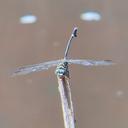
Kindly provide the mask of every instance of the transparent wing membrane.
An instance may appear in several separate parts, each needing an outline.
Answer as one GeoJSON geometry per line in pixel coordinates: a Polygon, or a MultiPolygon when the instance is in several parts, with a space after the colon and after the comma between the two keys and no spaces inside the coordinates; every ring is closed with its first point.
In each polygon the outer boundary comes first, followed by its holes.
{"type": "Polygon", "coordinates": [[[80,59],[82,60],[76,60],[71,59],[67,60],[68,63],[75,64],[79,64],[85,66],[103,66],[112,65],[113,64],[111,60],[86,60],[82,59],[84,60],[80,59]]]}
{"type": "Polygon", "coordinates": [[[83,60],[85,59],[81,60],[83,59],[77,60],[72,59],[69,59],[65,60],[60,60],[50,61],[38,64],[30,65],[18,68],[19,69],[16,69],[12,75],[12,76],[19,75],[30,74],[28,73],[36,72],[49,69],[51,67],[57,66],[59,63],[68,62],[70,64],[79,64],[85,66],[104,66],[111,65],[113,64],[111,60],[83,60]]]}
{"type": "Polygon", "coordinates": [[[57,66],[61,61],[62,60],[57,60],[53,61],[50,61],[38,64],[30,65],[18,68],[19,69],[16,69],[12,75],[12,76],[19,75],[30,74],[28,73],[36,72],[49,69],[51,67],[57,66]]]}

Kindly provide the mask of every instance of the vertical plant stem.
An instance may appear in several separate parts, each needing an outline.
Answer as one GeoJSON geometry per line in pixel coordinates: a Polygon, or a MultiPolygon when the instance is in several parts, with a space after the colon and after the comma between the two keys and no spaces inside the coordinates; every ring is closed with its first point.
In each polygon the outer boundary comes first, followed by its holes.
{"type": "Polygon", "coordinates": [[[62,107],[63,115],[64,122],[65,128],[75,128],[75,121],[73,108],[73,104],[71,96],[71,92],[70,88],[69,79],[67,76],[64,76],[61,78],[57,76],[58,80],[58,85],[59,83],[58,89],[60,94],[62,107]]]}

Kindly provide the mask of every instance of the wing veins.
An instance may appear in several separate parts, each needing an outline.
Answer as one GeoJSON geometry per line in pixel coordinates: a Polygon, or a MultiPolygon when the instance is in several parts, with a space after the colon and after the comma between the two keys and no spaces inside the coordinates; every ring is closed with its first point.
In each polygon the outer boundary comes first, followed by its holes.
{"type": "Polygon", "coordinates": [[[28,74],[32,72],[36,72],[49,69],[50,67],[54,67],[55,66],[61,62],[61,60],[56,60],[54,61],[50,61],[42,63],[30,65],[24,66],[16,69],[12,75],[14,76],[17,75],[21,75],[28,74]]]}
{"type": "Polygon", "coordinates": [[[66,61],[69,62],[71,64],[78,64],[86,66],[103,66],[112,65],[113,64],[111,60],[86,60],[82,59],[78,60],[74,59],[70,59],[66,61]]]}

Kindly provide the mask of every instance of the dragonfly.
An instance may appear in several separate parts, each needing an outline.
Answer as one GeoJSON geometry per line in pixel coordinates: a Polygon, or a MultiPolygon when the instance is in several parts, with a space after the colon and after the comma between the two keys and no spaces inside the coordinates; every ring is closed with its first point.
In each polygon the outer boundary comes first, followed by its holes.
{"type": "Polygon", "coordinates": [[[104,66],[111,65],[113,64],[111,60],[99,60],[83,59],[69,59],[68,56],[69,49],[71,45],[72,39],[76,37],[77,37],[77,33],[78,29],[76,26],[73,30],[69,39],[66,47],[65,50],[63,59],[55,60],[41,63],[37,64],[29,65],[17,68],[13,73],[12,75],[14,76],[17,75],[23,75],[28,74],[33,72],[37,72],[49,69],[49,68],[57,66],[55,72],[56,75],[60,77],[66,76],[69,77],[68,66],[70,64],[76,64],[86,66],[104,66]]]}

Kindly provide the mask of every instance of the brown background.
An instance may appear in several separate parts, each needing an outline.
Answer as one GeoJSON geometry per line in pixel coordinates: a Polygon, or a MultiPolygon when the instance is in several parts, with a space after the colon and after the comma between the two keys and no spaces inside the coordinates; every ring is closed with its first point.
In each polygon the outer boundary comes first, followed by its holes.
{"type": "Polygon", "coordinates": [[[64,128],[63,123],[60,99],[57,87],[58,87],[56,76],[54,74],[54,67],[46,71],[23,76],[18,76],[11,79],[10,74],[17,67],[25,65],[38,63],[50,60],[53,60],[62,58],[64,54],[64,49],[71,32],[74,26],[78,26],[79,30],[78,37],[74,41],[70,50],[70,57],[74,58],[97,59],[110,59],[117,63],[115,66],[105,67],[85,67],[78,65],[70,65],[71,81],[71,86],[75,112],[78,128],[128,128],[128,57],[128,2],[125,0],[80,0],[77,1],[71,0],[2,0],[0,2],[0,128],[64,128]],[[86,10],[96,10],[100,12],[102,16],[101,22],[92,22],[82,21],[80,18],[80,14],[86,10]],[[19,17],[28,13],[31,13],[37,16],[38,20],[36,23],[27,25],[20,24],[19,17]]]}

